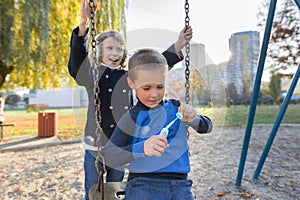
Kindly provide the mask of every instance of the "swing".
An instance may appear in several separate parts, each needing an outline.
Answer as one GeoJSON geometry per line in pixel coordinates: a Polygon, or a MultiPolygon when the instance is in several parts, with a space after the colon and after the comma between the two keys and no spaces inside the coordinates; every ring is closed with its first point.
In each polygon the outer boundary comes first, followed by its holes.
{"type": "MultiPolygon", "coordinates": [[[[98,155],[96,159],[95,163],[98,173],[98,184],[93,185],[90,189],[88,195],[90,200],[112,200],[121,199],[125,196],[126,182],[108,182],[104,183],[103,177],[106,172],[105,162],[104,158],[102,154],[102,150],[103,146],[100,142],[102,130],[101,125],[100,127],[101,117],[100,104],[101,104],[99,95],[100,89],[98,83],[99,72],[97,68],[96,57],[96,42],[95,38],[96,34],[95,23],[95,15],[94,10],[95,4],[94,0],[90,0],[89,5],[91,9],[90,21],[92,41],[93,74],[94,84],[94,90],[95,96],[94,100],[95,110],[95,118],[97,126],[95,133],[97,137],[96,141],[98,145],[98,155]]],[[[185,85],[186,91],[185,96],[185,100],[188,105],[189,101],[189,90],[190,86],[189,79],[190,72],[189,67],[190,59],[189,55],[190,49],[189,41],[186,45],[186,52],[185,63],[186,67],[185,72],[185,76],[186,80],[185,85]]],[[[186,27],[189,26],[189,15],[188,17],[189,9],[189,5],[188,0],[186,0],[185,5],[185,11],[186,15],[185,22],[186,27]]],[[[182,118],[182,114],[178,113],[173,121],[169,126],[171,126],[174,121],[182,118]]],[[[166,127],[162,130],[161,134],[165,135],[168,134],[168,127],[166,127]]],[[[187,133],[189,136],[188,128],[187,133]]]]}
{"type": "Polygon", "coordinates": [[[98,172],[98,184],[93,185],[90,189],[88,195],[90,200],[112,200],[121,199],[125,194],[126,182],[110,182],[104,183],[103,177],[106,172],[105,161],[102,152],[101,135],[103,132],[101,126],[100,127],[101,117],[100,104],[101,104],[99,95],[100,93],[100,89],[98,83],[99,72],[97,67],[96,50],[96,42],[95,38],[96,34],[95,21],[95,15],[94,10],[95,4],[94,0],[90,0],[89,3],[91,10],[90,20],[92,41],[93,75],[94,83],[94,92],[95,96],[94,100],[95,110],[95,118],[97,127],[96,128],[95,133],[97,137],[96,141],[98,146],[98,155],[95,162],[95,165],[98,172]],[[102,170],[101,168],[102,165],[102,170]]]}

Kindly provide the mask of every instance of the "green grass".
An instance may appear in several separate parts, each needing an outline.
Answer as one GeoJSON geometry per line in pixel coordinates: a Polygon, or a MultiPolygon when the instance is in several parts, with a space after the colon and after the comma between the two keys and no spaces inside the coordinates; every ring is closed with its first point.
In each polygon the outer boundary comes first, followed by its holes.
{"type": "MultiPolygon", "coordinates": [[[[228,108],[224,106],[223,107],[203,108],[198,108],[199,113],[209,116],[212,120],[215,126],[246,126],[247,123],[250,106],[241,106],[232,106],[228,108]]],[[[65,108],[63,109],[47,109],[46,112],[56,112],[58,116],[58,135],[65,137],[81,136],[83,133],[86,117],[86,108],[65,108]]],[[[25,110],[6,110],[5,113],[7,123],[13,122],[17,126],[4,128],[5,136],[12,135],[37,134],[38,126],[38,115],[35,111],[29,113],[25,110]]],[[[274,124],[279,111],[280,107],[275,105],[269,106],[265,105],[261,106],[257,105],[256,112],[254,120],[254,124],[274,124]]],[[[300,104],[296,105],[290,104],[287,109],[284,117],[281,123],[290,124],[300,124],[300,104]]]]}
{"type": "MultiPolygon", "coordinates": [[[[75,113],[85,113],[86,115],[86,108],[51,108],[49,109],[48,109],[44,112],[57,112],[59,116],[70,116],[74,114],[75,113]]],[[[27,112],[26,110],[22,109],[14,109],[10,110],[5,110],[5,117],[14,117],[31,116],[37,116],[37,112],[27,112]]]]}
{"type": "MultiPolygon", "coordinates": [[[[83,135],[84,126],[85,124],[87,108],[61,108],[59,109],[48,109],[44,112],[56,112],[58,119],[58,135],[65,137],[71,137],[83,135]]],[[[38,112],[28,112],[25,110],[18,110],[5,110],[6,123],[13,123],[17,124],[13,127],[5,127],[4,133],[4,137],[12,135],[22,135],[29,134],[38,135],[38,112]]]]}
{"type": "MultiPolygon", "coordinates": [[[[239,105],[241,106],[231,106],[230,108],[224,107],[203,108],[199,108],[199,112],[207,115],[212,118],[213,121],[216,126],[242,126],[247,125],[250,106],[239,105]]],[[[280,107],[275,105],[270,106],[265,105],[259,106],[259,104],[256,108],[255,116],[254,120],[254,124],[274,124],[280,109],[280,107]]],[[[292,124],[300,124],[300,104],[296,105],[290,104],[288,107],[281,123],[292,124]]]]}

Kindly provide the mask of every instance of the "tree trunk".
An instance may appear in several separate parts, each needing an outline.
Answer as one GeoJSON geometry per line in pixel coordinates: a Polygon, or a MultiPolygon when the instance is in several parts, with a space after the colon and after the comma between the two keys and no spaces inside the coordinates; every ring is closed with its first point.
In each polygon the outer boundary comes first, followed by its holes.
{"type": "Polygon", "coordinates": [[[1,89],[5,81],[6,76],[12,72],[14,68],[11,66],[6,66],[1,60],[0,62],[0,89],[1,89]]]}

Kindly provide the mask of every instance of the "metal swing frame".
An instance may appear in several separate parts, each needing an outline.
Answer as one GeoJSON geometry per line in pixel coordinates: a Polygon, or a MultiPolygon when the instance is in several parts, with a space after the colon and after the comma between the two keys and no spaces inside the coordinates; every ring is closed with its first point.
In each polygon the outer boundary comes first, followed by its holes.
{"type": "MultiPolygon", "coordinates": [[[[270,37],[274,16],[277,0],[271,0],[270,3],[266,25],[260,57],[258,65],[257,73],[254,86],[250,107],[248,120],[246,129],[245,133],[243,146],[236,180],[236,185],[240,187],[242,180],[243,172],[246,160],[251,134],[257,104],[258,100],[258,96],[260,88],[263,70],[270,37]]],[[[299,78],[300,70],[300,63],[296,72],[287,94],[283,102],[277,117],[265,148],[257,167],[254,175],[252,179],[258,179],[259,175],[272,144],[284,115],[294,90],[297,84],[299,78]]],[[[295,0],[296,4],[300,11],[300,0],[295,0]]]]}

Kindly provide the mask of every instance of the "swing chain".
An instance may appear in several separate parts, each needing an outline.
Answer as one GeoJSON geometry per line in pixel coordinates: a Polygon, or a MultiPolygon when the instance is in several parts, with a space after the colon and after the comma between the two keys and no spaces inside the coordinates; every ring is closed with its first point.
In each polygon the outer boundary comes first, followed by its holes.
{"type": "MultiPolygon", "coordinates": [[[[189,66],[190,64],[190,55],[189,57],[190,49],[190,45],[188,40],[185,46],[186,55],[185,58],[185,67],[186,65],[185,74],[185,80],[186,78],[185,87],[186,91],[185,92],[185,98],[186,104],[189,104],[190,98],[190,92],[189,94],[190,84],[189,80],[190,74],[189,66]]],[[[186,15],[185,20],[185,27],[187,28],[189,25],[190,20],[189,15],[189,4],[188,0],[186,0],[185,3],[185,11],[186,15]]],[[[189,138],[189,127],[190,126],[186,125],[187,134],[187,138],[189,138]]]]}
{"type": "MultiPolygon", "coordinates": [[[[189,104],[190,98],[189,90],[190,88],[190,81],[189,83],[190,72],[189,68],[190,62],[190,55],[189,57],[190,49],[190,45],[188,41],[187,42],[185,48],[186,53],[185,62],[186,67],[185,72],[185,76],[186,80],[185,85],[186,90],[185,97],[186,104],[189,104]]],[[[186,15],[185,20],[185,26],[188,27],[189,25],[190,18],[189,17],[189,4],[188,0],[186,0],[185,3],[185,11],[186,15]]]]}
{"type": "Polygon", "coordinates": [[[101,102],[99,95],[100,95],[99,78],[99,72],[97,63],[96,42],[96,38],[95,40],[96,35],[95,18],[95,11],[94,13],[95,4],[94,0],[89,0],[89,5],[91,9],[90,16],[90,25],[92,40],[92,60],[93,72],[94,88],[94,92],[95,98],[94,96],[95,116],[96,128],[95,133],[97,138],[96,139],[96,144],[98,147],[98,156],[96,160],[96,166],[98,173],[100,170],[100,161],[102,164],[103,175],[106,171],[104,158],[102,154],[102,150],[101,137],[102,129],[100,125],[101,119],[101,112],[100,108],[101,102]]]}

